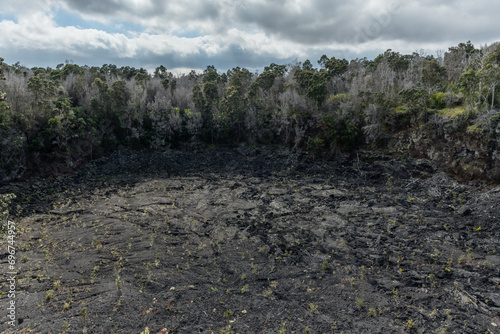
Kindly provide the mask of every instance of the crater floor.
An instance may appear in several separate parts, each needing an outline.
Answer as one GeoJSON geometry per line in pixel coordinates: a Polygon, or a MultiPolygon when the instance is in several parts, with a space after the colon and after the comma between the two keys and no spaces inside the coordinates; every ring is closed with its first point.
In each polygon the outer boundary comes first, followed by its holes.
{"type": "MultiPolygon", "coordinates": [[[[75,174],[54,181],[38,180],[4,186],[2,192],[13,191],[22,197],[17,212],[11,218],[17,223],[17,327],[2,324],[5,333],[139,333],[148,327],[153,334],[165,329],[170,333],[284,333],[357,333],[500,333],[500,189],[456,182],[424,160],[394,159],[366,152],[324,161],[313,161],[302,155],[277,149],[241,147],[237,149],[218,148],[156,153],[117,153],[88,165],[75,174]]],[[[2,268],[7,266],[6,239],[2,237],[2,268]]],[[[0,303],[7,306],[8,296],[3,294],[0,303]]],[[[3,280],[1,291],[8,291],[8,282],[3,280]]]]}

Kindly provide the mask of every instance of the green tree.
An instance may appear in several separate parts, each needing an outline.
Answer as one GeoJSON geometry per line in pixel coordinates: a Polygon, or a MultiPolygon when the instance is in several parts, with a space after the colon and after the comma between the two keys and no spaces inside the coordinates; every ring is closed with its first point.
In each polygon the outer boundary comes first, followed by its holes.
{"type": "Polygon", "coordinates": [[[100,78],[95,78],[91,86],[95,88],[98,92],[97,97],[93,97],[91,101],[91,108],[94,113],[94,117],[99,118],[110,112],[110,100],[109,96],[108,85],[105,81],[100,78]]]}
{"type": "Polygon", "coordinates": [[[286,65],[278,65],[273,63],[265,67],[263,72],[256,78],[255,85],[261,88],[265,91],[269,91],[273,85],[276,78],[283,76],[286,70],[286,65]]]}
{"type": "Polygon", "coordinates": [[[294,78],[299,84],[301,88],[305,93],[305,95],[315,101],[319,107],[322,105],[328,92],[327,83],[332,77],[334,72],[338,70],[337,74],[341,74],[343,70],[339,68],[334,69],[334,67],[339,66],[341,67],[342,62],[337,63],[335,58],[329,59],[325,55],[317,62],[324,66],[329,66],[328,70],[323,69],[319,72],[313,68],[311,63],[307,60],[303,65],[302,68],[299,68],[295,71],[294,78]]]}
{"type": "Polygon", "coordinates": [[[294,79],[298,82],[301,88],[302,88],[306,93],[309,86],[309,84],[316,73],[314,70],[302,69],[301,70],[300,68],[295,71],[294,75],[294,79]]]}
{"type": "Polygon", "coordinates": [[[449,50],[451,53],[455,53],[460,55],[461,56],[462,56],[466,63],[465,65],[468,65],[472,59],[473,55],[479,52],[479,50],[474,47],[470,40],[465,43],[459,43],[457,47],[450,47],[449,50]]]}
{"type": "Polygon", "coordinates": [[[386,61],[391,69],[396,72],[399,73],[406,71],[409,67],[414,56],[410,55],[403,55],[398,52],[393,51],[392,49],[387,49],[384,53],[377,56],[371,65],[374,71],[378,66],[378,65],[384,61],[386,61]]]}
{"type": "MultiPolygon", "coordinates": [[[[490,106],[493,110],[495,102],[496,88],[500,83],[500,45],[492,52],[491,52],[483,59],[481,69],[477,73],[477,77],[481,84],[479,86],[480,91],[484,84],[487,90],[487,95],[491,95],[491,101],[490,106]]],[[[482,94],[481,90],[478,94],[482,94]]],[[[478,102],[481,103],[481,100],[478,102]]]]}
{"type": "MultiPolygon", "coordinates": [[[[1,90],[0,92],[0,112],[2,113],[8,109],[6,102],[5,103],[6,95],[1,90]]],[[[4,58],[0,57],[0,80],[5,80],[5,78],[3,75],[3,66],[4,58]]]]}
{"type": "Polygon", "coordinates": [[[177,83],[176,79],[173,78],[173,74],[171,72],[167,72],[167,68],[165,66],[161,65],[160,66],[156,68],[154,74],[154,78],[159,78],[161,81],[163,87],[168,91],[169,87],[172,93],[176,88],[177,83]]]}
{"type": "Polygon", "coordinates": [[[116,137],[120,140],[127,140],[131,139],[132,129],[133,114],[127,107],[130,97],[126,87],[126,81],[120,80],[112,83],[111,87],[107,91],[110,101],[111,116],[113,120],[114,130],[116,137]]]}
{"type": "MultiPolygon", "coordinates": [[[[6,100],[6,93],[3,93],[0,89],[0,127],[8,127],[10,122],[10,116],[8,112],[9,108],[9,107],[6,100]]],[[[3,75],[3,64],[4,58],[0,58],[0,80],[5,80],[5,78],[3,75]]]]}
{"type": "MultiPolygon", "coordinates": [[[[26,135],[17,129],[12,121],[12,116],[10,112],[10,107],[7,102],[7,95],[0,90],[0,180],[10,180],[22,173],[26,158],[26,135]]],[[[5,80],[3,73],[3,63],[4,59],[0,57],[0,80],[5,80]]]]}
{"type": "Polygon", "coordinates": [[[307,90],[307,96],[312,99],[315,100],[318,106],[322,105],[328,92],[326,85],[327,76],[323,73],[314,72],[308,83],[307,90]]]}
{"type": "Polygon", "coordinates": [[[334,56],[325,62],[324,62],[324,66],[328,73],[331,77],[338,76],[342,75],[343,74],[347,71],[349,62],[345,59],[336,59],[334,56]]]}
{"type": "Polygon", "coordinates": [[[227,126],[231,129],[236,138],[238,142],[240,141],[244,132],[244,124],[245,114],[247,107],[247,100],[244,96],[241,86],[229,86],[220,102],[219,110],[223,118],[228,122],[227,126]]]}
{"type": "Polygon", "coordinates": [[[467,71],[469,64],[475,60],[476,56],[480,53],[478,49],[476,49],[472,43],[469,41],[465,43],[460,43],[458,46],[450,47],[444,56],[444,67],[446,68],[448,76],[448,80],[454,82],[459,82],[461,74],[467,71]]]}
{"type": "Polygon", "coordinates": [[[430,60],[425,60],[422,70],[421,81],[430,91],[434,89],[441,89],[444,83],[444,79],[446,76],[446,69],[438,63],[437,59],[432,59],[430,60]]]}
{"type": "Polygon", "coordinates": [[[203,90],[206,101],[208,105],[207,107],[210,108],[215,105],[219,98],[219,90],[218,85],[220,81],[220,77],[217,71],[213,65],[208,66],[204,72],[203,79],[203,90]]]}
{"type": "Polygon", "coordinates": [[[101,74],[106,75],[113,76],[117,76],[119,75],[119,71],[116,65],[110,64],[104,64],[100,69],[101,74]]]}
{"type": "Polygon", "coordinates": [[[253,75],[245,68],[236,67],[231,70],[228,70],[227,77],[229,78],[228,83],[228,87],[232,86],[237,87],[238,87],[242,90],[242,94],[245,95],[250,84],[251,84],[253,75]]]}
{"type": "Polygon", "coordinates": [[[124,80],[120,80],[112,83],[111,88],[108,88],[107,92],[110,98],[112,108],[114,113],[119,113],[123,112],[125,108],[128,101],[126,90],[126,84],[124,80]]]}
{"type": "Polygon", "coordinates": [[[477,96],[478,89],[479,83],[479,79],[477,73],[474,69],[470,68],[467,71],[461,74],[459,79],[458,86],[470,104],[474,104],[477,96]]]}
{"type": "Polygon", "coordinates": [[[307,59],[302,65],[302,69],[305,70],[313,70],[313,66],[311,62],[307,59]]]}
{"type": "Polygon", "coordinates": [[[146,81],[150,79],[150,75],[148,74],[146,70],[142,69],[141,70],[137,72],[134,76],[136,83],[141,84],[144,89],[145,85],[146,81]]]}
{"type": "Polygon", "coordinates": [[[318,64],[323,68],[325,68],[325,65],[326,63],[329,59],[324,53],[318,61],[318,64]]]}
{"type": "Polygon", "coordinates": [[[165,66],[161,65],[158,68],[157,66],[154,73],[154,77],[157,78],[164,79],[168,77],[167,69],[165,66]]]}
{"type": "Polygon", "coordinates": [[[204,112],[206,103],[205,96],[204,98],[202,86],[198,83],[193,87],[192,92],[192,99],[196,109],[201,112],[204,112]]]}
{"type": "Polygon", "coordinates": [[[84,72],[83,68],[75,64],[67,64],[62,68],[61,73],[61,78],[64,79],[68,77],[68,76],[72,74],[76,75],[80,75],[80,76],[84,74],[84,72]]]}
{"type": "MultiPolygon", "coordinates": [[[[201,114],[202,124],[202,129],[201,138],[206,141],[213,142],[215,138],[214,119],[214,113],[216,110],[219,100],[219,85],[221,82],[220,76],[217,72],[217,70],[212,64],[204,70],[203,74],[202,83],[199,82],[193,87],[191,96],[192,96],[194,104],[201,114]]],[[[197,76],[193,70],[189,75],[190,80],[196,80],[197,76]]]]}
{"type": "Polygon", "coordinates": [[[34,100],[38,107],[44,109],[50,108],[50,101],[54,99],[56,91],[56,84],[52,78],[46,72],[41,72],[29,78],[27,85],[28,89],[34,94],[34,100]]]}

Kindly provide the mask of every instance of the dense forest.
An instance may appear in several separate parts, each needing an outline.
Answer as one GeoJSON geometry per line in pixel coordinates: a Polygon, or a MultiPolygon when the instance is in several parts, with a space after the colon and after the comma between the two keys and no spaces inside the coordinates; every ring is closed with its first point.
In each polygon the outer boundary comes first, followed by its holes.
{"type": "Polygon", "coordinates": [[[372,60],[364,59],[345,60],[324,55],[314,64],[309,60],[284,65],[270,64],[259,75],[239,66],[221,74],[214,66],[207,66],[203,73],[193,72],[176,77],[162,65],[150,74],[146,70],[105,64],[101,67],[80,66],[69,62],[50,68],[26,68],[20,64],[8,65],[1,61],[0,104],[0,180],[8,181],[38,169],[47,169],[59,173],[121,148],[148,149],[176,148],[189,143],[201,143],[206,145],[263,144],[278,144],[304,150],[313,155],[354,150],[362,146],[383,149],[394,134],[409,128],[431,126],[444,117],[453,117],[456,130],[472,134],[482,131],[475,118],[495,108],[498,101],[498,86],[500,82],[500,43],[478,48],[469,41],[450,48],[444,54],[433,56],[420,52],[406,55],[389,49],[372,60]]]}

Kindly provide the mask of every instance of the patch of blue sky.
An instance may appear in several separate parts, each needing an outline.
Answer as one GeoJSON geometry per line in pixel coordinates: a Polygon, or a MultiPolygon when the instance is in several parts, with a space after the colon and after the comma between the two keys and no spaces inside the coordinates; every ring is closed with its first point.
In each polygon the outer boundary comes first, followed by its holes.
{"type": "Polygon", "coordinates": [[[10,21],[17,22],[17,20],[15,16],[6,14],[0,12],[0,21],[10,21]]]}
{"type": "Polygon", "coordinates": [[[183,31],[178,31],[174,34],[178,37],[189,38],[193,38],[205,36],[201,33],[199,31],[193,30],[181,30],[183,31]]]}
{"type": "Polygon", "coordinates": [[[110,33],[119,33],[126,34],[129,32],[141,32],[145,29],[142,26],[122,21],[113,21],[108,24],[106,24],[93,20],[87,20],[78,15],[73,14],[62,10],[57,10],[59,11],[54,12],[54,20],[58,26],[63,27],[73,26],[82,29],[93,29],[103,31],[110,33]]]}

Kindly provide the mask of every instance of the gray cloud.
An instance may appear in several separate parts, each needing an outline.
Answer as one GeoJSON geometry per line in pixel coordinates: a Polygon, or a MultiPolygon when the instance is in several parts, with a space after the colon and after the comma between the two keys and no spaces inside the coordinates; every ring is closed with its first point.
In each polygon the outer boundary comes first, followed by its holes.
{"type": "MultiPolygon", "coordinates": [[[[486,4],[480,12],[477,7],[481,7],[481,3],[476,3],[472,6],[463,1],[455,1],[451,3],[442,3],[438,5],[431,5],[426,1],[422,1],[419,6],[415,5],[406,7],[402,12],[393,16],[389,25],[381,30],[379,38],[387,40],[397,40],[406,42],[408,44],[416,45],[420,44],[422,48],[426,44],[440,44],[441,48],[445,49],[456,44],[470,40],[478,46],[481,44],[494,42],[499,40],[500,34],[498,30],[494,28],[497,20],[494,15],[485,10],[486,4]]],[[[490,3],[490,9],[497,13],[500,7],[494,10],[494,6],[499,7],[490,3]]]]}
{"type": "Polygon", "coordinates": [[[77,12],[139,23],[157,32],[172,31],[191,31],[198,30],[202,34],[214,34],[223,33],[233,27],[253,27],[269,36],[309,46],[328,43],[358,43],[373,40],[401,40],[430,42],[447,41],[458,35],[485,39],[499,37],[494,26],[497,19],[495,13],[500,11],[500,4],[489,0],[480,0],[473,2],[461,0],[447,1],[416,0],[412,1],[395,0],[389,1],[374,0],[370,1],[356,0],[347,2],[340,0],[322,0],[300,1],[293,0],[275,1],[257,1],[233,2],[222,0],[193,0],[186,2],[155,0],[144,2],[139,6],[133,1],[101,0],[63,0],[69,9],[77,12]]]}
{"type": "Polygon", "coordinates": [[[356,2],[328,1],[318,1],[303,2],[303,8],[298,8],[293,5],[294,1],[282,2],[262,2],[254,4],[248,4],[241,8],[237,12],[237,18],[243,22],[250,24],[254,24],[263,29],[267,34],[272,35],[292,41],[311,45],[319,43],[332,42],[342,42],[348,39],[348,35],[353,35],[354,27],[356,23],[363,14],[362,12],[356,9],[356,2]]]}
{"type": "Polygon", "coordinates": [[[286,63],[294,60],[293,56],[284,58],[270,52],[260,52],[244,49],[238,44],[231,44],[219,52],[215,53],[200,48],[195,52],[184,52],[174,49],[157,54],[151,49],[141,49],[129,56],[119,53],[114,49],[100,46],[78,50],[74,48],[40,48],[33,53],[29,46],[11,48],[0,55],[5,58],[6,63],[12,64],[20,60],[22,65],[30,67],[38,66],[43,67],[53,67],[70,59],[79,65],[100,66],[104,64],[114,64],[120,67],[125,66],[141,67],[152,69],[160,65],[164,65],[170,70],[182,68],[202,70],[209,65],[213,65],[222,72],[237,66],[259,71],[264,67],[273,62],[278,63],[286,63]]]}
{"type": "Polygon", "coordinates": [[[215,22],[219,19],[219,15],[221,11],[222,3],[218,1],[191,0],[190,2],[155,0],[139,2],[133,1],[103,0],[89,0],[85,1],[77,0],[63,0],[61,1],[66,7],[70,11],[101,19],[120,21],[129,21],[133,23],[138,23],[150,28],[161,30],[169,30],[170,24],[181,24],[188,25],[194,22],[204,22],[211,21],[215,22]]]}
{"type": "Polygon", "coordinates": [[[67,0],[63,1],[68,5],[68,7],[75,11],[87,14],[108,15],[115,15],[120,12],[127,9],[124,3],[112,0],[88,0],[84,1],[78,0],[67,0]]]}

